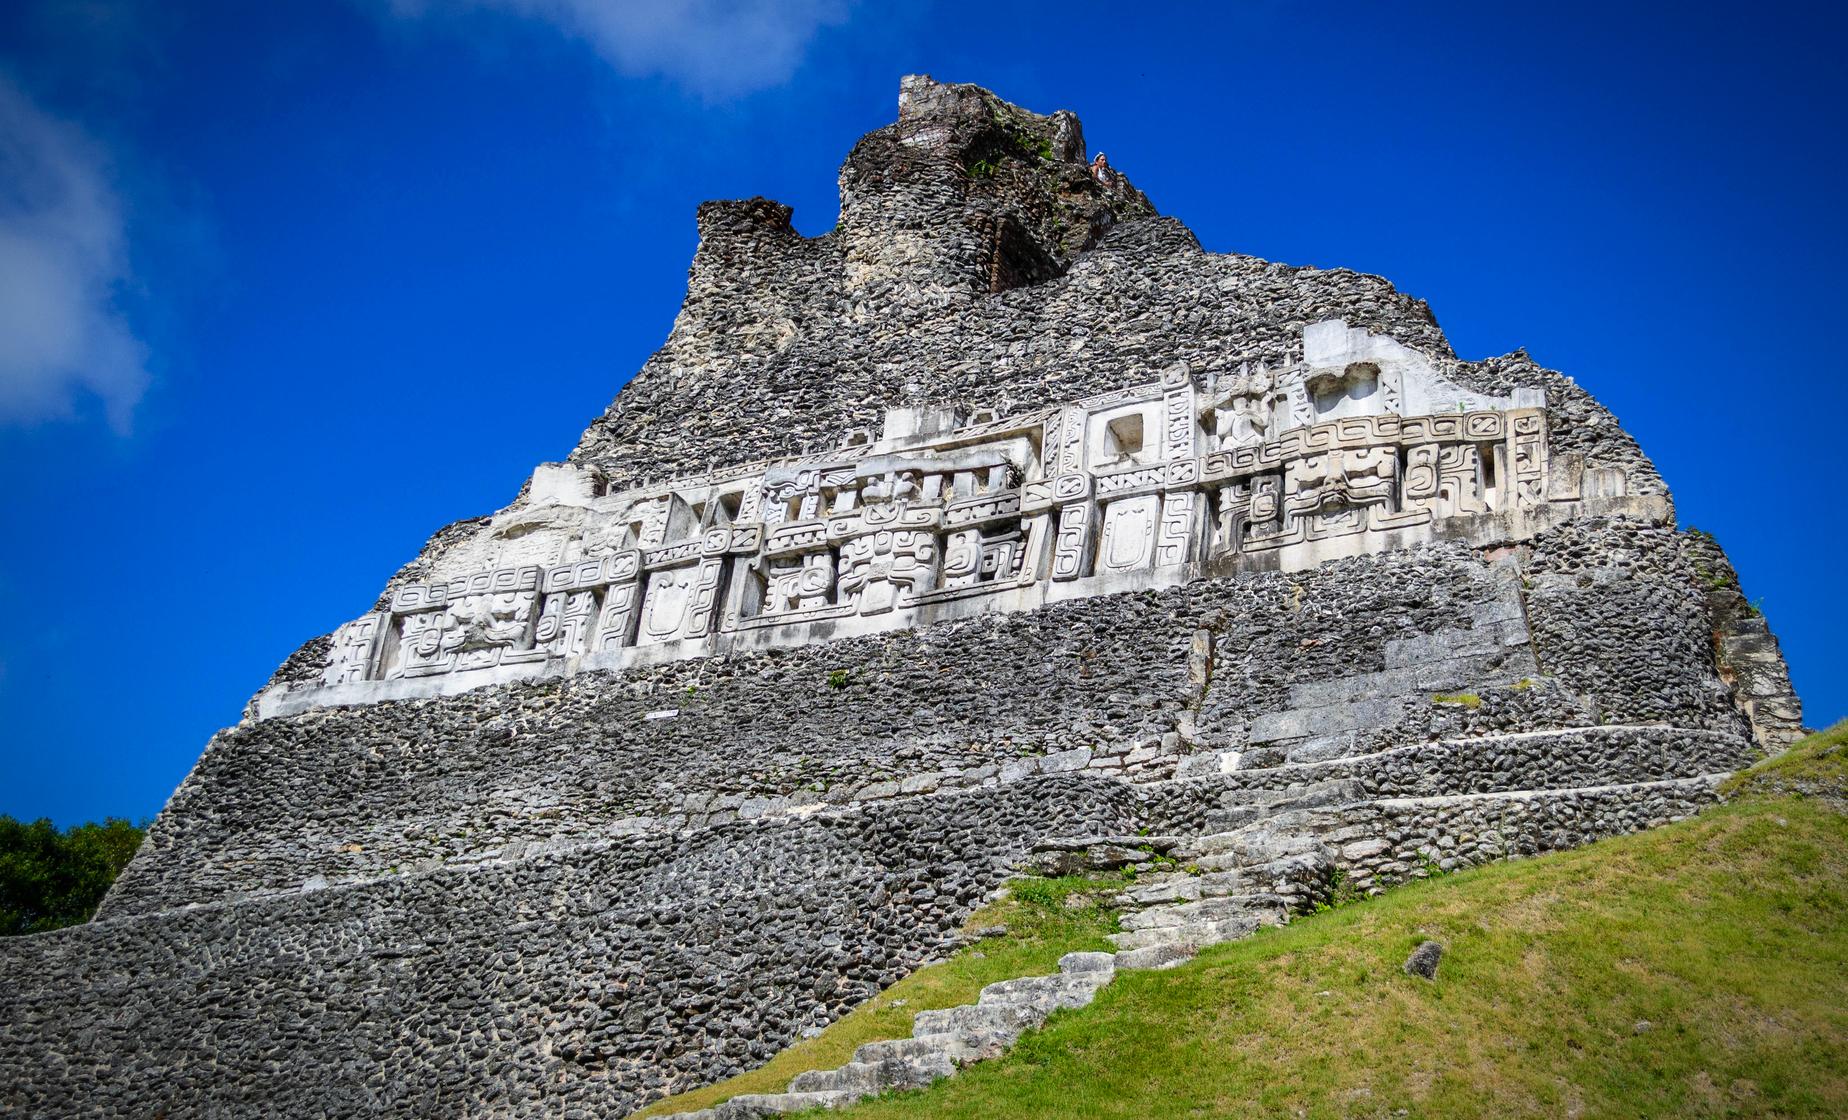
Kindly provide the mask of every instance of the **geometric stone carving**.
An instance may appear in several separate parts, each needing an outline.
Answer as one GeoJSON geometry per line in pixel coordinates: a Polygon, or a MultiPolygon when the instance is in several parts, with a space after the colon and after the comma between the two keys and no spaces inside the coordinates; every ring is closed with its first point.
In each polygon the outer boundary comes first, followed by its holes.
{"type": "Polygon", "coordinates": [[[775,558],[768,561],[762,611],[764,615],[782,614],[827,605],[832,602],[835,585],[834,558],[827,550],[775,558]]]}
{"type": "Polygon", "coordinates": [[[1202,504],[1200,495],[1193,492],[1178,492],[1165,495],[1162,500],[1161,516],[1155,539],[1155,563],[1161,567],[1172,567],[1186,563],[1194,554],[1202,504]]]}
{"type": "Polygon", "coordinates": [[[1087,497],[1060,507],[1058,528],[1051,574],[1052,580],[1064,582],[1078,579],[1091,574],[1092,539],[1094,534],[1095,506],[1087,497]]]}
{"type": "Polygon", "coordinates": [[[324,684],[335,685],[364,680],[375,675],[381,640],[390,617],[388,612],[374,612],[340,626],[334,633],[329,661],[323,672],[324,684]]]}
{"type": "Polygon", "coordinates": [[[1112,572],[1132,571],[1149,565],[1153,559],[1160,500],[1159,495],[1152,493],[1108,503],[1105,510],[1098,564],[1100,570],[1112,572]]]}
{"type": "MultiPolygon", "coordinates": [[[[1214,562],[1313,563],[1338,545],[1342,555],[1388,547],[1403,533],[1458,519],[1506,516],[1549,503],[1545,399],[1535,392],[1515,401],[1468,392],[1446,382],[1429,357],[1335,320],[1305,329],[1301,360],[1276,367],[1250,362],[1207,374],[1204,392],[1185,363],[1168,366],[1156,380],[1007,417],[991,413],[960,429],[949,411],[890,420],[885,440],[843,439],[828,452],[750,464],[610,494],[599,476],[562,464],[536,471],[527,502],[495,516],[495,556],[532,556],[540,562],[453,573],[396,588],[388,607],[338,629],[321,679],[329,686],[620,656],[633,646],[670,646],[691,656],[714,634],[791,635],[820,624],[886,628],[936,609],[980,610],[989,597],[1088,594],[1214,562]]],[[[1594,472],[1572,455],[1550,488],[1556,503],[1623,492],[1622,476],[1594,472]]]]}
{"type": "Polygon", "coordinates": [[[839,586],[843,602],[855,604],[862,615],[876,615],[894,609],[901,593],[929,591],[934,585],[937,549],[935,536],[925,528],[880,528],[871,533],[850,538],[842,547],[839,586]]]}
{"type": "Polygon", "coordinates": [[[649,576],[641,613],[639,644],[646,645],[678,639],[683,633],[699,579],[699,570],[695,565],[652,572],[649,576]]]}
{"type": "Polygon", "coordinates": [[[534,646],[552,656],[576,656],[585,651],[597,613],[596,593],[589,590],[572,590],[547,594],[534,634],[534,646]]]}

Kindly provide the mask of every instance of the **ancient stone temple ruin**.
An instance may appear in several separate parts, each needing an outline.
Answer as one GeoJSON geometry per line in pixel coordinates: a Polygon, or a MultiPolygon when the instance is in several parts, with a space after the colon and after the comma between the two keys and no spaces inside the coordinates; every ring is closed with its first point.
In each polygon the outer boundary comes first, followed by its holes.
{"type": "MultiPolygon", "coordinates": [[[[1116,968],[1157,967],[1315,902],[1337,874],[1368,889],[1441,867],[1541,852],[1671,820],[1712,801],[1717,778],[1794,739],[1801,718],[1775,644],[1712,539],[1678,530],[1669,491],[1639,447],[1584,389],[1521,354],[1461,362],[1424,305],[1375,277],[1212,254],[1089,149],[1072,114],[1034,115],[977,88],[906,78],[896,123],[860,139],[841,170],[841,224],[809,239],[769,200],[705,203],[686,300],[668,339],[562,463],[540,465],[503,510],[442,528],[369,607],[297,652],[205,752],[90,925],[0,944],[0,1099],[18,1115],[611,1116],[750,1068],[950,947],[973,907],[1023,868],[1103,866],[1130,835],[1206,869],[1130,891],[1116,955],[1071,962],[1059,992],[1092,991],[1116,968]]],[[[1006,1043],[985,1004],[919,1023],[919,1038],[722,1115],[851,1100],[870,1089],[929,1080],[1006,1043]]]]}
{"type": "Polygon", "coordinates": [[[1447,539],[1487,545],[1521,540],[1588,511],[1667,518],[1662,495],[1628,497],[1626,473],[1567,452],[1549,464],[1543,391],[1476,392],[1445,379],[1431,360],[1391,339],[1334,319],[1305,326],[1288,362],[1272,370],[1261,357],[1197,378],[1186,361],[1162,369],[1157,378],[1071,401],[965,414],[954,406],[887,408],[879,430],[855,429],[827,451],[739,464],[616,491],[593,465],[540,466],[523,501],[494,517],[476,539],[444,552],[419,581],[400,583],[380,609],[340,627],[320,677],[279,683],[257,698],[256,716],[453,691],[503,681],[803,644],[1244,571],[1312,568],[1327,560],[1447,539]]]}

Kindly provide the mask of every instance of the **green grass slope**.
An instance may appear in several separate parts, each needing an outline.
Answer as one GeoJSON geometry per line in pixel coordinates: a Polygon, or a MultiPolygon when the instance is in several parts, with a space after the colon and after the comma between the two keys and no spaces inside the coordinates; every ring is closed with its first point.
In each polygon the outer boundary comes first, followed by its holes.
{"type": "Polygon", "coordinates": [[[1105,935],[1116,930],[1116,913],[1104,901],[1124,885],[1122,880],[1071,878],[1034,879],[1015,884],[1010,897],[977,912],[966,925],[972,931],[986,931],[980,942],[942,962],[921,968],[830,1025],[824,1033],[783,1050],[764,1065],[719,1083],[660,1100],[633,1115],[651,1117],[705,1108],[736,1095],[783,1092],[794,1076],[807,1070],[835,1068],[851,1060],[854,1050],[863,1043],[911,1036],[915,1013],[975,1002],[985,985],[1022,976],[1056,973],[1060,956],[1067,952],[1113,950],[1105,935]]]}
{"type": "MultiPolygon", "coordinates": [[[[1679,824],[1558,854],[1427,879],[1214,949],[1170,972],[1121,973],[1089,1008],[1060,1014],[1009,1053],[922,1092],[897,1094],[847,1110],[847,1120],[942,1118],[1001,1120],[1052,1117],[1848,1117],[1848,722],[1728,782],[1726,803],[1679,824]],[[1406,976],[1399,966],[1427,938],[1447,946],[1435,983],[1406,976]]],[[[986,982],[1053,971],[1062,952],[1104,948],[1115,917],[1102,902],[1121,881],[1028,880],[969,924],[1007,930],[911,976],[756,1071],[654,1104],[640,1116],[703,1108],[738,1093],[781,1091],[797,1072],[841,1065],[861,1042],[907,1036],[915,1011],[972,1002],[986,982]]]]}
{"type": "Polygon", "coordinates": [[[1060,1014],[1007,1055],[924,1090],[866,1103],[845,1113],[854,1120],[1063,1117],[1557,1117],[1848,1116],[1848,818],[1841,810],[1846,724],[1735,780],[1730,802],[1675,825],[1563,853],[1426,880],[1212,950],[1172,972],[1123,974],[1084,1010],[1060,1014]],[[1415,945],[1428,938],[1447,946],[1435,983],[1407,976],[1399,967],[1415,945]]]}

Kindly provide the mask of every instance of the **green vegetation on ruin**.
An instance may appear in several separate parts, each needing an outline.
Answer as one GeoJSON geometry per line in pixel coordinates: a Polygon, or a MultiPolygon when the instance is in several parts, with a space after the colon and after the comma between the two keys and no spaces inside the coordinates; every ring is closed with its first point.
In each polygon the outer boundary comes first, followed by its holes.
{"type": "Polygon", "coordinates": [[[1722,787],[1722,793],[1731,798],[1790,795],[1820,797],[1841,806],[1848,795],[1848,719],[1829,729],[1811,736],[1789,751],[1765,760],[1728,780],[1722,787]]]}
{"type": "Polygon", "coordinates": [[[1018,976],[1055,973],[1059,956],[1074,951],[1114,949],[1105,937],[1116,930],[1116,914],[1107,902],[1124,886],[1121,877],[1093,878],[1075,877],[1025,879],[1011,885],[1008,898],[978,910],[964,927],[981,938],[946,961],[922,968],[842,1017],[819,1036],[796,1043],[759,1068],[711,1086],[658,1101],[635,1115],[642,1117],[699,1109],[740,1094],[783,1092],[794,1075],[811,1069],[832,1068],[851,1060],[853,1051],[863,1043],[911,1036],[912,1018],[919,1011],[973,1003],[985,985],[1018,976]],[[996,936],[981,933],[1005,929],[996,936]]]}
{"type": "MultiPolygon", "coordinates": [[[[1840,810],[1848,778],[1847,722],[1732,780],[1727,802],[1688,821],[1570,851],[1422,880],[1212,949],[1171,971],[1124,973],[1087,1009],[1060,1013],[1004,1056],[923,1091],[890,1095],[847,1111],[852,1120],[1010,1120],[1042,1117],[1747,1116],[1822,1117],[1848,1115],[1848,816],[1840,810]],[[1434,983],[1406,976],[1400,965],[1427,938],[1447,947],[1434,983]]],[[[750,1088],[779,1091],[794,1072],[837,1064],[872,1033],[831,1041],[863,1007],[750,1088]]],[[[1047,971],[1062,949],[1092,947],[1101,923],[1066,944],[1039,943],[1037,971],[1047,971]]],[[[1000,956],[1000,940],[963,953],[941,970],[953,973],[973,951],[1000,956]]],[[[973,975],[952,999],[964,1002],[978,986],[973,975]]],[[[904,1033],[900,1013],[881,1032],[904,1033]]]]}

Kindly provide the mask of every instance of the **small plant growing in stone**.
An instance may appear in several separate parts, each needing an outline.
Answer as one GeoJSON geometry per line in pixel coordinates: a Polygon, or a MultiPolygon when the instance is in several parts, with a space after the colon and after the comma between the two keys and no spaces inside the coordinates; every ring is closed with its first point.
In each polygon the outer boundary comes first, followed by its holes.
{"type": "Polygon", "coordinates": [[[1010,894],[1017,901],[1025,903],[1050,904],[1058,900],[1056,889],[1050,881],[1043,879],[1026,879],[1010,885],[1010,894]]]}
{"type": "MultiPolygon", "coordinates": [[[[1172,856],[1158,853],[1152,845],[1146,843],[1137,846],[1137,850],[1141,852],[1148,858],[1144,861],[1153,869],[1165,871],[1179,868],[1179,861],[1172,856]]],[[[1146,830],[1142,834],[1147,835],[1146,830]]]]}
{"type": "Polygon", "coordinates": [[[1471,709],[1479,708],[1482,703],[1480,696],[1473,693],[1440,693],[1432,697],[1433,704],[1459,706],[1471,709]]]}
{"type": "Polygon", "coordinates": [[[1344,869],[1336,867],[1329,878],[1329,892],[1326,898],[1313,904],[1312,912],[1317,913],[1331,911],[1361,900],[1365,897],[1344,869]]]}
{"type": "Polygon", "coordinates": [[[827,674],[826,682],[829,688],[838,690],[845,687],[849,683],[850,675],[849,671],[845,669],[834,669],[827,674]]]}

